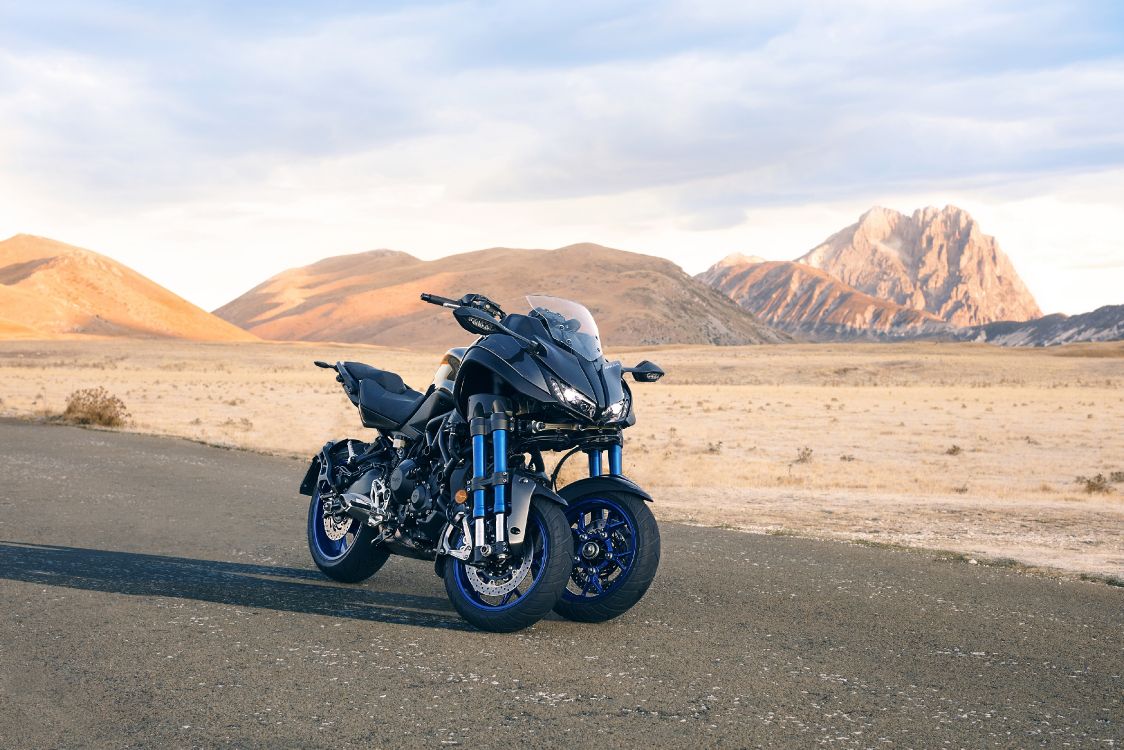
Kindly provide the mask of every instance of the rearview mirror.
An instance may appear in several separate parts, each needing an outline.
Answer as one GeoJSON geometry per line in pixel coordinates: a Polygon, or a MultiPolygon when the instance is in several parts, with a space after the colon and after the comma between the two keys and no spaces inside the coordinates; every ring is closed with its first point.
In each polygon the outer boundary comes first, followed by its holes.
{"type": "Polygon", "coordinates": [[[454,316],[463,329],[475,334],[485,335],[499,331],[500,327],[492,316],[478,309],[470,307],[459,307],[454,310],[454,316]]]}
{"type": "Polygon", "coordinates": [[[665,373],[659,366],[652,362],[645,360],[633,367],[623,368],[623,372],[628,372],[632,374],[634,379],[639,382],[654,382],[659,380],[665,373]]]}

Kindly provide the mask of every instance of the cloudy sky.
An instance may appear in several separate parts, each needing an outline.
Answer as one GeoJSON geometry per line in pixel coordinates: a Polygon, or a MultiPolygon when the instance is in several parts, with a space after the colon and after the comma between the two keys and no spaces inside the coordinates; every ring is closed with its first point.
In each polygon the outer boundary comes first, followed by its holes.
{"type": "Polygon", "coordinates": [[[876,203],[901,210],[951,203],[968,209],[1006,250],[1045,310],[1075,313],[1124,300],[1124,2],[1104,2],[789,2],[783,3],[713,2],[345,2],[0,2],[0,237],[27,231],[107,253],[210,310],[281,269],[336,254],[390,246],[426,258],[491,246],[552,247],[585,240],[668,257],[695,273],[731,251],[793,259],[876,203]]]}

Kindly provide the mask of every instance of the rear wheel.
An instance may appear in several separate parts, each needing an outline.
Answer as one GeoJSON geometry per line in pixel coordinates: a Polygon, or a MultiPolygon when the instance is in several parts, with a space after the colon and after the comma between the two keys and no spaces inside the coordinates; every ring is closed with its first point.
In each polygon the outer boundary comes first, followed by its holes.
{"type": "Polygon", "coordinates": [[[389,551],[372,543],[378,534],[378,530],[346,515],[339,516],[325,515],[323,502],[317,490],[313,496],[309,508],[307,530],[309,549],[314,562],[323,573],[335,581],[346,583],[357,583],[367,579],[379,570],[389,557],[389,551]]]}
{"type": "Polygon", "coordinates": [[[626,612],[644,596],[656,574],[660,555],[660,538],[657,524],[646,502],[639,496],[616,492],[601,492],[581,496],[571,501],[566,510],[574,545],[573,565],[566,588],[554,608],[558,614],[568,619],[585,622],[599,622],[609,620],[626,612]]]}
{"type": "Polygon", "coordinates": [[[561,507],[549,501],[534,499],[531,504],[521,558],[498,566],[475,567],[453,557],[446,559],[444,567],[444,581],[448,596],[460,615],[478,629],[494,632],[511,632],[528,627],[550,612],[570,574],[572,550],[571,534],[561,507]]]}

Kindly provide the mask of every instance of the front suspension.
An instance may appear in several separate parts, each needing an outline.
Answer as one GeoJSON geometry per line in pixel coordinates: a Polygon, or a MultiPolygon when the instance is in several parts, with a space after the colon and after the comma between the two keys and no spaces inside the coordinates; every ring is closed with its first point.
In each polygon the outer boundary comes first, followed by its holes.
{"type": "Polygon", "coordinates": [[[481,562],[492,557],[501,561],[509,558],[509,549],[506,538],[507,489],[510,477],[507,462],[507,439],[510,428],[510,404],[505,398],[490,397],[470,397],[470,430],[473,460],[470,487],[473,496],[472,513],[473,525],[472,562],[481,562]],[[490,544],[486,534],[487,501],[487,488],[493,488],[491,513],[493,518],[494,537],[490,544]],[[488,474],[488,440],[491,444],[491,462],[492,474],[488,474]]]}

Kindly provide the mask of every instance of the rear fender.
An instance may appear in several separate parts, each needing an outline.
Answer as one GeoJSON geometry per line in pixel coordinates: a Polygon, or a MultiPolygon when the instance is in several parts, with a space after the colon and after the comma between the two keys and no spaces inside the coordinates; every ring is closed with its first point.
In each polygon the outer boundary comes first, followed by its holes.
{"type": "Polygon", "coordinates": [[[312,458],[306,474],[301,482],[299,490],[302,495],[312,496],[317,486],[322,462],[319,455],[312,458]]]}
{"type": "Polygon", "coordinates": [[[329,441],[323,447],[319,453],[313,457],[302,481],[299,490],[302,495],[312,496],[317,488],[321,479],[328,479],[328,475],[331,469],[331,451],[337,444],[345,441],[329,441]]]}
{"type": "Polygon", "coordinates": [[[583,495],[595,492],[621,492],[640,496],[647,502],[653,502],[651,495],[629,479],[620,476],[602,475],[583,479],[560,488],[557,493],[568,501],[571,501],[583,495]]]}

